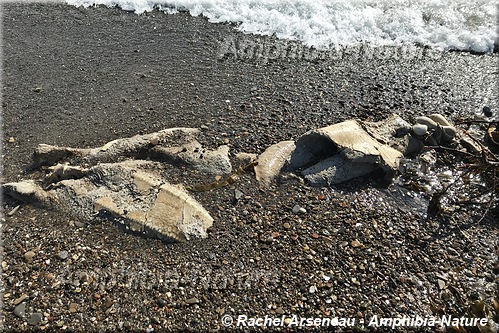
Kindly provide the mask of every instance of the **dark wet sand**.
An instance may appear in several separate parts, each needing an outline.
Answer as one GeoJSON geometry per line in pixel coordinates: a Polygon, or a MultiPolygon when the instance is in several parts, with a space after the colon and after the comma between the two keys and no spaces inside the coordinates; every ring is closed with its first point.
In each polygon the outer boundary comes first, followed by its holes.
{"type": "MultiPolygon", "coordinates": [[[[231,25],[215,25],[186,14],[168,15],[157,12],[139,16],[116,9],[98,8],[85,9],[53,4],[3,4],[3,98],[2,102],[4,182],[22,179],[34,147],[40,143],[90,148],[117,138],[178,126],[193,127],[207,126],[203,143],[214,148],[229,139],[232,153],[243,152],[261,153],[268,145],[297,137],[305,131],[351,118],[380,120],[394,111],[409,120],[419,115],[440,112],[452,119],[480,113],[484,105],[499,113],[496,84],[499,80],[498,54],[478,56],[459,52],[442,53],[415,47],[415,54],[402,59],[395,49],[359,48],[333,53],[311,53],[297,44],[241,34],[231,25]]],[[[379,209],[335,193],[327,205],[316,200],[319,189],[301,188],[297,183],[262,194],[250,178],[241,187],[252,199],[241,206],[231,204],[231,188],[199,198],[216,219],[210,240],[169,246],[120,232],[117,227],[98,221],[78,228],[69,217],[27,206],[4,223],[5,278],[14,277],[4,287],[11,295],[4,307],[6,328],[26,330],[24,321],[13,316],[8,304],[25,292],[32,296],[27,303],[28,315],[38,311],[53,314],[48,320],[48,329],[63,320],[63,325],[78,331],[125,327],[137,329],[217,329],[223,314],[274,315],[286,314],[362,316],[368,318],[373,314],[414,313],[428,316],[427,297],[403,283],[385,287],[382,276],[397,280],[401,272],[430,286],[442,267],[490,270],[494,263],[493,256],[479,264],[451,259],[436,250],[455,239],[435,238],[432,227],[400,227],[392,240],[375,234],[379,244],[350,229],[355,221],[377,221],[382,230],[387,221],[403,222],[420,218],[392,207],[379,209]],[[55,287],[44,276],[50,273],[59,277],[83,270],[94,272],[107,269],[113,271],[126,269],[139,280],[143,271],[180,281],[179,276],[194,276],[187,283],[174,286],[155,280],[150,289],[141,285],[129,288],[114,286],[104,291],[85,289],[80,293],[68,282],[55,287]],[[339,248],[340,244],[365,237],[363,241],[382,257],[339,248]],[[430,252],[431,260],[407,264],[388,254],[396,243],[400,253],[422,258],[430,252]],[[87,261],[62,262],[54,257],[63,248],[87,261]],[[296,202],[308,207],[311,214],[299,219],[289,212],[296,202]],[[343,236],[310,238],[310,233],[333,232],[346,223],[343,236]],[[24,262],[23,252],[41,245],[35,264],[24,262]],[[357,265],[363,260],[381,263],[383,274],[357,265]],[[211,288],[200,285],[201,277],[213,276],[211,288]],[[188,306],[183,302],[195,296],[201,304],[188,306]],[[105,305],[106,294],[114,301],[113,312],[105,305]],[[267,240],[276,230],[282,235],[277,241],[267,240]],[[416,300],[408,301],[397,295],[411,293],[416,300]],[[363,284],[359,287],[350,280],[354,273],[363,284]],[[75,313],[68,311],[71,301],[79,305],[75,313]],[[325,273],[334,277],[328,285],[321,276],[325,273]],[[309,293],[310,285],[319,285],[319,293],[309,293]],[[27,284],[34,274],[40,277],[34,285],[27,284]],[[388,298],[394,306],[379,305],[388,298]],[[158,305],[158,299],[164,299],[166,306],[158,305]],[[403,238],[414,231],[414,238],[403,238]]],[[[484,237],[479,245],[470,245],[465,238],[456,240],[456,252],[468,245],[477,253],[492,254],[498,226],[469,226],[469,234],[484,237]]],[[[6,201],[6,210],[16,205],[6,201]]]]}

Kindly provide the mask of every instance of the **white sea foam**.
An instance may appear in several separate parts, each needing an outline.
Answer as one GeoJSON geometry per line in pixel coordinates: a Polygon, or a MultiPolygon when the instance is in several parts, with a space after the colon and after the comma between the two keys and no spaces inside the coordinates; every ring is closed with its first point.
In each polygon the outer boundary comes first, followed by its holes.
{"type": "Polygon", "coordinates": [[[326,50],[336,47],[366,43],[378,45],[420,44],[434,47],[444,50],[470,50],[480,52],[492,52],[497,35],[496,24],[498,7],[494,0],[388,0],[384,1],[362,0],[238,0],[180,0],[176,1],[158,0],[65,0],[70,4],[87,7],[96,4],[119,7],[139,14],[157,8],[172,14],[179,10],[188,10],[192,16],[204,15],[213,23],[226,22],[238,23],[238,29],[247,33],[274,35],[281,38],[301,41],[305,45],[326,50]]]}

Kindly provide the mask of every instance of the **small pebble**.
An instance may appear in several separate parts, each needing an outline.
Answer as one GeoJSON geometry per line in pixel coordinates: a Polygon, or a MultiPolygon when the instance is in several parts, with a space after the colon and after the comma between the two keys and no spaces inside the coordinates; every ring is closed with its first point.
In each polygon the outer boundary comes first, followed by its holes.
{"type": "Polygon", "coordinates": [[[43,317],[44,316],[40,313],[33,313],[30,317],[27,322],[28,324],[33,326],[39,324],[41,321],[43,317]]]}
{"type": "Polygon", "coordinates": [[[437,123],[443,126],[452,126],[446,118],[440,114],[432,114],[428,117],[430,118],[437,123]]]}
{"type": "Polygon", "coordinates": [[[237,189],[234,192],[234,196],[235,200],[238,200],[244,196],[244,193],[241,191],[237,189]]]}
{"type": "Polygon", "coordinates": [[[29,251],[25,253],[24,256],[27,261],[31,261],[35,255],[35,252],[31,251],[29,251]]]}
{"type": "Polygon", "coordinates": [[[292,212],[295,214],[301,214],[306,213],[306,209],[298,205],[296,205],[292,208],[292,212]]]}
{"type": "Polygon", "coordinates": [[[71,302],[69,306],[69,310],[71,313],[75,313],[77,310],[77,303],[72,302],[72,304],[71,302]]]}
{"type": "Polygon", "coordinates": [[[446,282],[440,279],[437,280],[437,281],[439,289],[442,290],[444,289],[446,285],[445,283],[446,282]]]}
{"type": "Polygon", "coordinates": [[[442,134],[443,138],[449,141],[451,141],[456,135],[456,129],[452,126],[443,126],[442,129],[442,134]]]}
{"type": "Polygon", "coordinates": [[[20,318],[24,318],[26,315],[25,311],[26,309],[26,305],[25,303],[21,303],[15,307],[13,311],[14,315],[20,318]]]}
{"type": "Polygon", "coordinates": [[[10,143],[14,143],[15,141],[14,137],[10,137],[8,141],[10,143]]]}
{"type": "Polygon", "coordinates": [[[487,117],[492,117],[493,115],[493,113],[489,106],[484,106],[482,112],[483,110],[483,114],[487,117]]]}
{"type": "Polygon", "coordinates": [[[428,129],[428,127],[426,125],[422,124],[416,124],[412,126],[413,133],[419,136],[425,135],[427,133],[428,129]]]}
{"type": "Polygon", "coordinates": [[[425,116],[421,116],[416,119],[416,124],[426,125],[428,130],[429,128],[430,130],[435,129],[438,125],[435,121],[430,118],[425,116]]]}
{"type": "Polygon", "coordinates": [[[164,299],[162,298],[158,298],[156,301],[157,305],[161,307],[163,307],[167,306],[168,302],[164,299]]]}
{"type": "Polygon", "coordinates": [[[59,252],[57,255],[58,258],[62,260],[63,260],[67,259],[69,255],[68,251],[64,250],[60,251],[59,252]]]}
{"type": "Polygon", "coordinates": [[[363,246],[363,244],[359,241],[356,239],[357,240],[353,240],[351,243],[351,246],[355,248],[358,248],[363,246]]]}
{"type": "Polygon", "coordinates": [[[199,302],[199,300],[195,297],[193,297],[186,300],[187,305],[188,304],[198,304],[199,302]]]}

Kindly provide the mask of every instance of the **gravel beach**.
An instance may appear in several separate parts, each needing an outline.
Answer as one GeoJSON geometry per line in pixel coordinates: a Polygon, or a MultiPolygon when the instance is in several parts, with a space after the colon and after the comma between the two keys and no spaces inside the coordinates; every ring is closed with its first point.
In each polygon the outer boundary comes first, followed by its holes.
{"type": "MultiPolygon", "coordinates": [[[[363,177],[331,188],[312,188],[296,177],[282,177],[269,188],[260,187],[250,172],[232,185],[194,195],[215,220],[207,239],[171,244],[130,234],[104,218],[84,221],[30,205],[22,205],[10,198],[3,197],[2,242],[2,323],[4,332],[33,331],[99,332],[110,331],[162,332],[167,331],[220,331],[237,328],[239,317],[283,319],[282,327],[267,325],[268,330],[295,331],[289,319],[338,318],[349,319],[352,327],[338,327],[338,331],[388,331],[371,323],[375,318],[454,316],[477,317],[485,310],[489,321],[482,329],[496,329],[499,322],[499,230],[497,210],[478,224],[474,212],[464,210],[441,219],[426,218],[428,199],[394,193],[375,177],[363,177]],[[243,193],[234,200],[235,190],[243,193]]],[[[442,52],[421,47],[377,48],[362,46],[327,52],[312,51],[297,43],[240,33],[230,24],[211,24],[204,18],[183,13],[172,15],[156,12],[141,15],[103,7],[84,9],[65,4],[1,4],[3,27],[2,117],[3,183],[31,178],[26,172],[34,148],[41,143],[82,148],[97,147],[115,139],[177,127],[203,128],[199,140],[210,149],[228,143],[232,157],[241,152],[261,154],[271,144],[296,138],[310,130],[353,118],[378,121],[396,112],[408,121],[437,111],[452,120],[481,115],[485,105],[498,114],[499,54],[476,55],[464,52],[442,52]]],[[[212,180],[188,169],[173,171],[169,181],[186,185],[212,180]]],[[[403,331],[442,331],[438,325],[427,324],[399,329],[403,331]]]]}

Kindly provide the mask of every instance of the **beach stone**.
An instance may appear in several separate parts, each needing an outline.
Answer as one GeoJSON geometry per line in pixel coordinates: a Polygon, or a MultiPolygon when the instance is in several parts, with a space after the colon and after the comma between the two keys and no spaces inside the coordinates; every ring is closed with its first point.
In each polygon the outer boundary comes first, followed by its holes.
{"type": "Polygon", "coordinates": [[[32,260],[35,255],[35,252],[33,251],[27,251],[24,255],[24,257],[28,262],[32,260]]]}
{"type": "Polygon", "coordinates": [[[292,212],[295,214],[302,214],[306,213],[306,209],[300,206],[300,205],[296,205],[292,208],[292,212]]]}
{"type": "Polygon", "coordinates": [[[441,128],[442,130],[441,141],[445,143],[451,142],[455,137],[457,133],[456,128],[452,126],[442,126],[441,128]]]}
{"type": "Polygon", "coordinates": [[[484,115],[484,116],[488,117],[492,117],[493,115],[493,113],[490,107],[486,106],[484,106],[482,110],[482,111],[484,115]]]}
{"type": "Polygon", "coordinates": [[[428,129],[427,125],[418,123],[412,126],[412,130],[415,135],[421,136],[425,135],[428,131],[428,129]]]}
{"type": "Polygon", "coordinates": [[[241,199],[244,195],[245,194],[241,191],[237,189],[235,189],[234,192],[234,199],[237,200],[241,199]]]}
{"type": "Polygon", "coordinates": [[[157,305],[161,307],[164,307],[168,305],[168,302],[163,298],[158,298],[156,301],[157,305]]]}
{"type": "Polygon", "coordinates": [[[452,126],[452,125],[445,117],[440,114],[432,114],[428,117],[432,120],[438,124],[442,126],[452,126]]]}
{"type": "Polygon", "coordinates": [[[65,250],[63,250],[58,252],[57,257],[61,260],[66,260],[68,258],[69,254],[69,252],[65,250]]]}
{"type": "Polygon", "coordinates": [[[78,304],[74,302],[71,302],[69,306],[69,309],[70,313],[75,313],[77,310],[78,304]]]}
{"type": "Polygon", "coordinates": [[[26,314],[25,312],[26,308],[26,304],[25,303],[21,303],[15,307],[13,311],[14,315],[18,317],[19,318],[25,318],[26,314]]]}
{"type": "Polygon", "coordinates": [[[39,324],[41,321],[43,317],[44,316],[40,313],[33,313],[27,321],[28,324],[33,326],[39,324]]]}
{"type": "Polygon", "coordinates": [[[201,302],[195,297],[193,297],[188,299],[187,298],[186,303],[190,305],[195,304],[197,304],[201,302]]]}
{"type": "Polygon", "coordinates": [[[423,116],[419,116],[421,117],[416,118],[416,124],[426,125],[428,130],[432,130],[438,127],[438,123],[433,120],[429,117],[423,116]]]}

